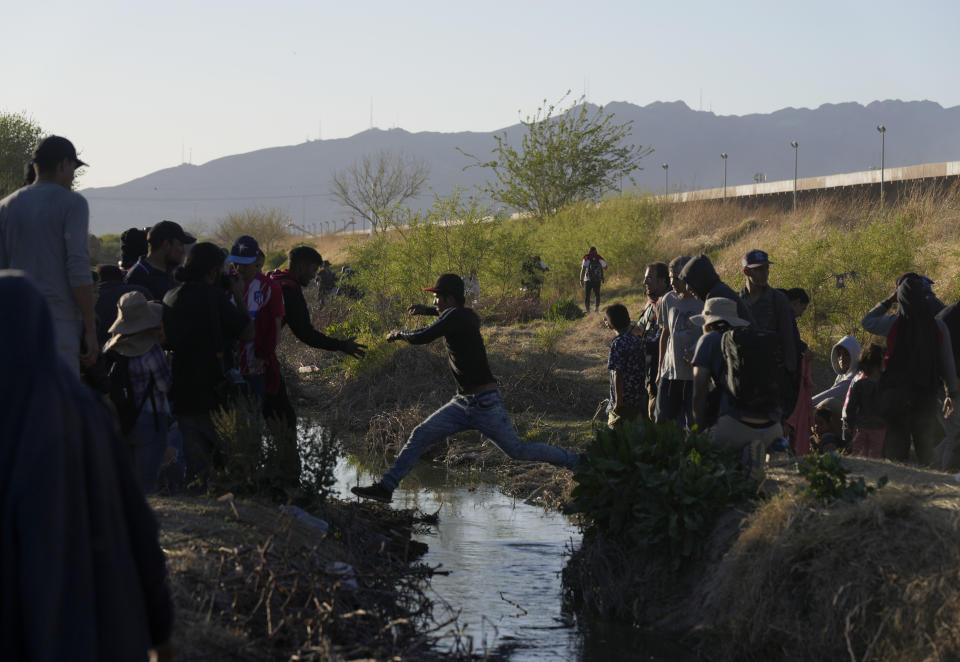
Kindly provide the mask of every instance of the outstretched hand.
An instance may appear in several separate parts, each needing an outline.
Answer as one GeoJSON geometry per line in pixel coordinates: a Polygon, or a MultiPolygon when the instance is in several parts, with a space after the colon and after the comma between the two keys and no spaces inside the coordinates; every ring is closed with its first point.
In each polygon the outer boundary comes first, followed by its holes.
{"type": "Polygon", "coordinates": [[[402,330],[394,329],[387,333],[386,338],[387,342],[393,342],[401,339],[402,330]]]}
{"type": "Polygon", "coordinates": [[[430,314],[433,309],[432,307],[424,304],[411,304],[407,309],[408,314],[415,315],[419,315],[430,314]]]}
{"type": "Polygon", "coordinates": [[[356,337],[351,337],[342,341],[343,344],[340,351],[358,359],[364,357],[367,346],[356,342],[356,337]]]}

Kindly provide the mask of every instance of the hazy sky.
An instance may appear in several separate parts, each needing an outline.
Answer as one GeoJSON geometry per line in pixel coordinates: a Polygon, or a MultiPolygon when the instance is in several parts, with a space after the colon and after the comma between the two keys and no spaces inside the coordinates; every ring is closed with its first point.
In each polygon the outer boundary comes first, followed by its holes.
{"type": "Polygon", "coordinates": [[[755,2],[532,1],[436,2],[180,0],[111,2],[46,0],[42,3],[6,3],[2,12],[5,29],[0,45],[0,111],[27,112],[46,130],[71,137],[90,166],[80,182],[82,187],[112,185],[191,159],[197,165],[221,156],[312,139],[344,138],[366,129],[373,125],[419,131],[487,131],[506,126],[570,89],[596,103],[678,100],[721,114],[745,114],[847,101],[930,99],[946,106],[960,105],[956,50],[960,5],[956,0],[755,2]]]}

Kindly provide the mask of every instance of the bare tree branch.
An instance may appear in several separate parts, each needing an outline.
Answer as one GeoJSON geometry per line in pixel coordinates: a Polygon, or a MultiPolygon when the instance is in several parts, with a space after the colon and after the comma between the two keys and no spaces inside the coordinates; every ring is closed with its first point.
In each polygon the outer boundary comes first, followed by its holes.
{"type": "Polygon", "coordinates": [[[405,201],[418,195],[430,174],[429,164],[425,160],[381,150],[377,155],[365,155],[349,167],[333,172],[331,196],[343,206],[353,211],[361,218],[369,222],[374,232],[382,231],[392,220],[397,210],[405,201]]]}

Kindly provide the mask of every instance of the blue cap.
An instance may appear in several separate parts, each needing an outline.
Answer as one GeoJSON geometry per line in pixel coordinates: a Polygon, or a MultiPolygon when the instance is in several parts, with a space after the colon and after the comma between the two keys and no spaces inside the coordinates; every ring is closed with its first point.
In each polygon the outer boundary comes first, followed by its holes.
{"type": "Polygon", "coordinates": [[[742,260],[742,266],[749,268],[772,264],[766,252],[758,249],[754,249],[745,254],[742,260]]]}
{"type": "Polygon", "coordinates": [[[227,261],[239,264],[250,264],[256,261],[258,253],[260,249],[257,241],[249,236],[245,235],[238,238],[232,246],[230,253],[227,257],[227,261]]]}

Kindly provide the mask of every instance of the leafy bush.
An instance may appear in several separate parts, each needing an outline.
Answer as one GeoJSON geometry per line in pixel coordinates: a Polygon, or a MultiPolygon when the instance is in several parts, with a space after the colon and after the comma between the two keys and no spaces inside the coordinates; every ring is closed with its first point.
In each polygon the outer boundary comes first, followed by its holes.
{"type": "Polygon", "coordinates": [[[535,336],[539,347],[545,352],[552,353],[556,349],[556,345],[562,337],[569,324],[565,319],[556,319],[547,322],[536,329],[535,336]]]}
{"type": "Polygon", "coordinates": [[[581,513],[586,519],[586,535],[603,534],[644,549],[674,568],[699,555],[702,543],[711,530],[718,515],[755,494],[756,486],[734,457],[714,447],[702,434],[686,435],[674,425],[659,426],[645,421],[637,424],[626,424],[614,430],[600,429],[587,452],[589,461],[577,469],[575,476],[578,484],[573,491],[570,512],[581,513]]]}
{"type": "Polygon", "coordinates": [[[585,314],[579,305],[571,298],[562,298],[552,303],[547,314],[548,319],[555,320],[576,320],[582,318],[585,314]]]}
{"type": "MultiPolygon", "coordinates": [[[[373,335],[406,322],[406,308],[410,303],[426,301],[422,288],[442,273],[476,274],[480,284],[480,295],[489,316],[513,320],[508,302],[519,300],[523,261],[528,256],[539,255],[550,268],[544,283],[544,294],[570,295],[576,291],[582,256],[592,244],[598,246],[611,265],[611,272],[638,276],[652,255],[650,247],[660,220],[660,209],[647,198],[639,196],[620,197],[597,204],[585,204],[563,209],[546,224],[531,218],[510,219],[502,215],[491,216],[487,209],[454,193],[451,197],[437,199],[430,211],[408,213],[394,229],[353,245],[348,261],[355,270],[358,288],[367,294],[351,307],[351,324],[373,335]]],[[[541,304],[535,300],[523,305],[539,309],[541,304]]],[[[519,319],[531,319],[525,313],[519,319]]]]}
{"type": "Polygon", "coordinates": [[[886,485],[888,481],[887,476],[882,476],[875,486],[867,486],[862,476],[853,482],[848,479],[849,472],[836,454],[818,454],[814,453],[803,457],[799,463],[799,472],[810,484],[800,492],[805,496],[827,502],[842,500],[851,502],[865,497],[876,490],[886,485]]]}

